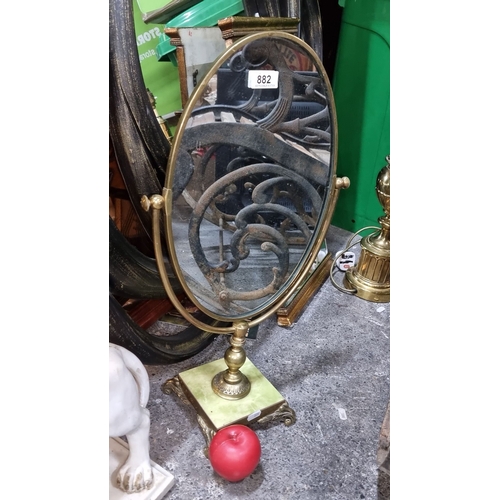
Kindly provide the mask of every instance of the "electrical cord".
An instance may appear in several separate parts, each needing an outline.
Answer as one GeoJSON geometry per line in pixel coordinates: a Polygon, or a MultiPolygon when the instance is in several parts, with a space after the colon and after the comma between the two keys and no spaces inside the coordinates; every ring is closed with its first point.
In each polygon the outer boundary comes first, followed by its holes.
{"type": "Polygon", "coordinates": [[[355,295],[358,291],[354,289],[349,289],[342,287],[335,281],[334,277],[337,272],[346,272],[340,270],[336,265],[338,259],[344,255],[347,251],[359,244],[362,238],[352,243],[353,239],[358,235],[363,232],[370,229],[375,229],[380,232],[380,227],[374,226],[367,226],[360,229],[353,234],[349,239],[344,249],[337,253],[331,265],[330,272],[330,278],[332,283],[334,287],[340,291],[351,295],[355,295]]]}

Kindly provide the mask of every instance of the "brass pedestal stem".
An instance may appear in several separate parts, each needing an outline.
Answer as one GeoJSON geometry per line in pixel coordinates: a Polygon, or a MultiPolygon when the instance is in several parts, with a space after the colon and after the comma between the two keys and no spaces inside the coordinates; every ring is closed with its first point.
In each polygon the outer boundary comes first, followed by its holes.
{"type": "Polygon", "coordinates": [[[244,398],[250,391],[251,385],[248,379],[240,370],[246,360],[246,354],[243,346],[246,340],[245,338],[248,331],[248,323],[244,322],[240,322],[235,325],[236,329],[230,339],[231,346],[225,351],[224,360],[228,367],[226,370],[219,373],[212,379],[212,388],[215,393],[222,398],[230,400],[238,400],[244,398]]]}
{"type": "Polygon", "coordinates": [[[355,290],[358,297],[373,302],[390,302],[390,157],[386,156],[387,164],[380,172],[377,177],[376,190],[378,199],[381,204],[386,215],[377,219],[381,226],[381,230],[361,239],[360,243],[361,253],[357,265],[347,270],[344,279],[344,285],[347,290],[355,290]]]}

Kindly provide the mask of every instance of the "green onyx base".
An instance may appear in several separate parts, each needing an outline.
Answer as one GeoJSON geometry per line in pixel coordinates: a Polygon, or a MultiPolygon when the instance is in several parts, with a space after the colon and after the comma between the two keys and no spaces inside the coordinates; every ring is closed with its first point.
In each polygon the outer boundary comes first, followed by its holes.
{"type": "MultiPolygon", "coordinates": [[[[220,372],[224,371],[228,368],[223,358],[212,362],[180,373],[177,378],[182,392],[205,422],[210,429],[215,432],[226,426],[234,424],[242,424],[246,425],[262,420],[271,415],[284,406],[288,408],[286,401],[276,389],[262,374],[248,358],[240,370],[249,379],[251,386],[249,394],[240,400],[226,400],[215,394],[211,386],[213,377],[220,372]]],[[[170,392],[169,384],[175,384],[174,379],[166,382],[164,392],[170,392]]],[[[293,423],[294,419],[293,410],[289,409],[293,421],[285,424],[293,423]]]]}

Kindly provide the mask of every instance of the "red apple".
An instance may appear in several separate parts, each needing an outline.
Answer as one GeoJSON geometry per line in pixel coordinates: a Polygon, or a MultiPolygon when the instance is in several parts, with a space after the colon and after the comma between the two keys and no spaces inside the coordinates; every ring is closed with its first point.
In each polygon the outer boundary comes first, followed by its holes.
{"type": "Polygon", "coordinates": [[[214,436],[209,447],[209,458],[214,471],[226,480],[233,482],[239,481],[250,475],[254,471],[258,464],[261,456],[261,447],[259,439],[256,433],[251,429],[244,425],[235,424],[221,429],[214,436]]]}

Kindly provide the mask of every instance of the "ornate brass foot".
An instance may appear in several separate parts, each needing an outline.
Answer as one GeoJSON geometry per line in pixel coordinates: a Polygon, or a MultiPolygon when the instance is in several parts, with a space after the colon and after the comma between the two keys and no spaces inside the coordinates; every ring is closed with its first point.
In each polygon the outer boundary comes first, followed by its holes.
{"type": "Polygon", "coordinates": [[[176,376],[167,380],[161,387],[162,392],[166,394],[170,394],[173,392],[186,404],[191,404],[185,393],[181,385],[180,381],[179,376],[176,376]]]}
{"type": "Polygon", "coordinates": [[[296,422],[296,415],[294,409],[290,408],[286,400],[279,408],[272,413],[267,415],[261,419],[257,420],[257,423],[262,424],[275,421],[282,421],[286,426],[290,426],[296,422]]]}
{"type": "MultiPolygon", "coordinates": [[[[186,395],[181,385],[179,376],[176,376],[166,381],[161,387],[161,390],[166,394],[175,393],[181,400],[184,403],[192,406],[190,401],[186,395]]],[[[211,441],[215,435],[215,431],[211,428],[200,414],[197,414],[197,420],[200,428],[205,440],[206,444],[205,448],[203,450],[204,455],[208,458],[208,451],[211,441]]]]}
{"type": "Polygon", "coordinates": [[[203,418],[198,414],[197,416],[197,420],[201,430],[206,442],[206,446],[203,451],[205,456],[209,459],[209,454],[208,452],[210,444],[216,432],[212,429],[209,426],[203,418]]]}

